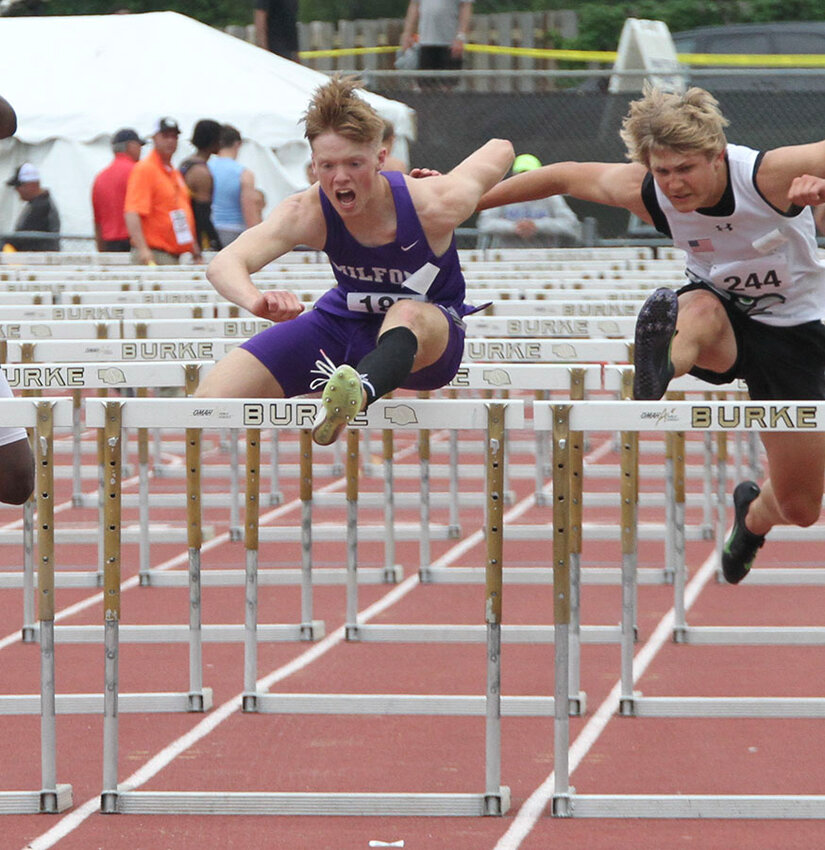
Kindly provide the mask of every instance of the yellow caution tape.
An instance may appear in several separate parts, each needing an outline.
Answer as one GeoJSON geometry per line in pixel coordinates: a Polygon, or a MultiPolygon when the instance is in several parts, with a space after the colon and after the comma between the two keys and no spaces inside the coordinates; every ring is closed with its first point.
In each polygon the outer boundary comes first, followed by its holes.
{"type": "MultiPolygon", "coordinates": [[[[685,65],[704,65],[750,67],[806,68],[825,68],[825,54],[702,54],[684,53],[677,56],[679,62],[685,65]]],[[[494,45],[484,45],[468,43],[464,45],[465,52],[564,61],[581,62],[614,63],[618,55],[616,51],[600,51],[511,47],[494,45]]],[[[373,47],[301,51],[298,57],[308,59],[375,54],[395,53],[399,50],[399,46],[377,46],[373,47]]]]}
{"type": "Polygon", "coordinates": [[[825,55],[817,54],[792,54],[788,55],[766,54],[678,54],[679,62],[689,65],[758,66],[788,68],[820,68],[825,67],[825,55]]]}
{"type": "Polygon", "coordinates": [[[397,46],[374,46],[376,47],[356,48],[350,48],[319,50],[299,51],[299,58],[304,59],[326,58],[343,56],[356,55],[395,53],[401,48],[397,46]]]}

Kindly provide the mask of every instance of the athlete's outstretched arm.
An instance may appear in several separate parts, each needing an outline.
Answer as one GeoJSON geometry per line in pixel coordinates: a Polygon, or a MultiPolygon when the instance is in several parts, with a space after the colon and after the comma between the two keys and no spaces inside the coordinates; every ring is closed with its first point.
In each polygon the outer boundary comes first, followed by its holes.
{"type": "Polygon", "coordinates": [[[756,182],[761,192],[774,206],[784,210],[791,204],[803,205],[821,203],[816,198],[820,191],[816,188],[825,178],[825,141],[820,142],[776,148],[765,153],[756,176],[756,182]],[[808,190],[815,189],[815,193],[808,200],[801,188],[803,184],[808,190]],[[810,179],[803,181],[798,180],[804,177],[810,179]]]}
{"type": "Polygon", "coordinates": [[[625,208],[646,219],[647,215],[641,200],[641,185],[647,170],[642,165],[635,163],[608,163],[567,161],[548,165],[510,177],[494,187],[483,196],[478,206],[478,210],[519,202],[538,199],[553,195],[567,195],[581,200],[625,208]]]}
{"type": "Polygon", "coordinates": [[[453,230],[471,215],[482,195],[498,183],[511,167],[514,157],[513,146],[508,140],[492,139],[471,154],[446,174],[433,173],[426,179],[409,179],[407,184],[422,223],[430,238],[451,234],[453,230]]]}
{"type": "Polygon", "coordinates": [[[277,206],[265,221],[247,230],[214,257],[207,269],[206,276],[218,292],[228,300],[258,316],[277,322],[293,318],[303,311],[303,306],[293,292],[282,290],[261,293],[252,280],[251,275],[298,245],[322,248],[325,236],[323,219],[315,187],[288,197],[277,206]]]}

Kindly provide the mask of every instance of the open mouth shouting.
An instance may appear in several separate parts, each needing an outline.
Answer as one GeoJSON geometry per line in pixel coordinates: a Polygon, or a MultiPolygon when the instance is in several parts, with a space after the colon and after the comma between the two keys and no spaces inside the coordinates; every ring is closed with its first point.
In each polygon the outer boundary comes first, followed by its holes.
{"type": "Polygon", "coordinates": [[[335,197],[342,209],[346,210],[354,208],[356,197],[354,191],[350,189],[335,190],[335,197]]]}

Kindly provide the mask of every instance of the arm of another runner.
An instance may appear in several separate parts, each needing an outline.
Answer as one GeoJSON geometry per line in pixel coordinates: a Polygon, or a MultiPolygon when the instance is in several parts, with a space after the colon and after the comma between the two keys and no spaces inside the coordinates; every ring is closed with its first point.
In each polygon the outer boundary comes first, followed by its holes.
{"type": "Polygon", "coordinates": [[[481,196],[499,181],[510,169],[514,156],[512,144],[508,140],[492,139],[465,159],[447,174],[426,179],[408,179],[407,185],[430,246],[437,255],[442,254],[450,244],[455,228],[472,214],[481,196]]]}
{"type": "Polygon", "coordinates": [[[252,281],[251,275],[299,245],[322,249],[325,236],[325,225],[321,211],[317,187],[290,196],[280,203],[263,222],[247,230],[214,257],[207,269],[207,278],[221,295],[257,316],[276,322],[292,319],[301,313],[304,307],[293,292],[284,290],[261,292],[252,281]]]}
{"type": "Polygon", "coordinates": [[[780,210],[787,210],[790,205],[804,206],[811,204],[815,205],[825,200],[825,140],[814,143],[782,147],[771,150],[765,153],[756,176],[756,182],[759,189],[768,201],[780,210]]]}
{"type": "Polygon", "coordinates": [[[511,203],[540,199],[552,195],[568,195],[577,199],[627,209],[649,223],[651,219],[642,201],[641,189],[646,170],[642,165],[635,163],[607,163],[570,161],[551,164],[512,176],[495,186],[483,196],[478,206],[479,210],[511,203]]]}

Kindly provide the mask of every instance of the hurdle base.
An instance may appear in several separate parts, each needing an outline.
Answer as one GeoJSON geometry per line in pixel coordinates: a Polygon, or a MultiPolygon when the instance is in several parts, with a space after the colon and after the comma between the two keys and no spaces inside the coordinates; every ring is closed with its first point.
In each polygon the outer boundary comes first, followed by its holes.
{"type": "Polygon", "coordinates": [[[586,692],[580,691],[575,695],[570,695],[568,701],[568,715],[571,717],[583,717],[586,713],[587,701],[586,692]]]}
{"type": "Polygon", "coordinates": [[[571,788],[571,793],[565,794],[554,794],[550,807],[550,812],[553,817],[566,818],[572,817],[573,801],[573,796],[575,789],[571,788]]]}
{"type": "Polygon", "coordinates": [[[0,814],[53,814],[62,812],[72,807],[73,803],[73,793],[71,784],[58,784],[54,790],[29,791],[6,791],[0,792],[0,814]]]}
{"type": "MultiPolygon", "coordinates": [[[[270,714],[380,715],[487,716],[487,698],[483,695],[364,694],[282,693],[255,693],[256,712],[270,714]]],[[[553,717],[555,702],[553,697],[530,696],[501,696],[500,701],[500,717],[553,717]]]]}
{"type": "Polygon", "coordinates": [[[605,795],[559,795],[553,799],[553,815],[563,817],[608,818],[686,819],[822,819],[825,815],[825,796],[812,795],[605,795]]]}
{"type": "Polygon", "coordinates": [[[673,717],[708,718],[825,718],[825,699],[818,697],[645,697],[638,692],[634,698],[635,717],[646,717],[675,718],[673,717]]]}
{"type": "Polygon", "coordinates": [[[384,583],[389,584],[399,584],[403,579],[404,573],[403,566],[399,564],[395,564],[391,566],[388,565],[384,567],[384,583]]]}
{"type": "Polygon", "coordinates": [[[630,697],[624,696],[620,698],[617,714],[622,717],[637,717],[637,702],[640,694],[634,692],[633,696],[630,697]]]}
{"type": "Polygon", "coordinates": [[[101,811],[128,814],[258,815],[323,816],[410,816],[477,817],[506,814],[510,804],[510,789],[502,786],[498,795],[450,793],[312,793],[286,792],[155,792],[120,790],[116,793],[106,791],[101,797],[101,811]]]}
{"type": "MultiPolygon", "coordinates": [[[[190,639],[191,630],[189,626],[181,624],[153,625],[129,624],[120,626],[120,643],[187,643],[190,639]]],[[[55,626],[55,643],[98,643],[103,641],[103,625],[85,625],[71,626],[55,626]]],[[[257,627],[256,634],[259,643],[267,642],[296,641],[304,639],[306,624],[261,624],[257,627]]],[[[208,624],[201,627],[201,637],[204,643],[242,643],[246,640],[245,627],[240,624],[208,624]]],[[[311,625],[313,638],[322,638],[325,634],[325,622],[321,620],[314,620],[311,625]]],[[[35,639],[39,639],[39,627],[35,627],[35,639]]]]}
{"type": "MultiPolygon", "coordinates": [[[[213,693],[211,688],[206,688],[196,694],[200,699],[201,709],[191,709],[191,694],[170,692],[123,693],[118,696],[118,710],[122,713],[153,713],[203,711],[211,709],[213,704],[213,693]]],[[[56,694],[55,699],[55,710],[57,714],[87,714],[102,713],[104,708],[104,695],[92,694],[56,694]]],[[[0,715],[32,715],[41,713],[41,698],[39,694],[28,695],[0,695],[0,715]]]]}

